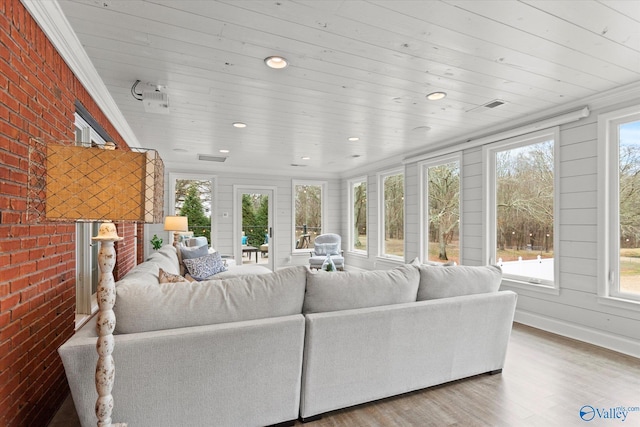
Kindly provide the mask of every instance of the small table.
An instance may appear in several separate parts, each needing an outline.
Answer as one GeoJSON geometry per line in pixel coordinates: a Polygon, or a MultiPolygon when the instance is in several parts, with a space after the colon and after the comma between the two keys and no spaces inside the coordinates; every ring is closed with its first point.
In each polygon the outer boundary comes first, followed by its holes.
{"type": "Polygon", "coordinates": [[[244,253],[248,253],[249,254],[249,258],[251,257],[251,253],[255,253],[256,257],[256,263],[258,263],[258,248],[251,246],[242,246],[242,252],[244,256],[244,253]]]}

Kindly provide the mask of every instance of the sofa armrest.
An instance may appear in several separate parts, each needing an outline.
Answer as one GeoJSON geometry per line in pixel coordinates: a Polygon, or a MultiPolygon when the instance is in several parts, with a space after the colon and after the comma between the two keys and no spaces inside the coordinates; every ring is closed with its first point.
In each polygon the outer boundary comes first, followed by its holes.
{"type": "MultiPolygon", "coordinates": [[[[116,335],[113,355],[116,368],[115,382],[112,394],[114,398],[113,420],[131,425],[175,425],[206,426],[269,425],[298,418],[299,398],[304,332],[304,320],[301,314],[275,318],[129,334],[116,335]]],[[[82,426],[96,426],[94,407],[97,396],[94,379],[97,356],[95,348],[95,319],[59,348],[74,401],[82,426]]]]}

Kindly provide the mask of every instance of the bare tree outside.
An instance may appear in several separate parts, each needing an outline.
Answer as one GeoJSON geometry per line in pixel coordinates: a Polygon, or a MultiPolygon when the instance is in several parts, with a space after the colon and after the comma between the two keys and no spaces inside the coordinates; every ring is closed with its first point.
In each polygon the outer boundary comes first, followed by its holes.
{"type": "Polygon", "coordinates": [[[640,121],[622,124],[619,128],[619,231],[620,241],[619,245],[620,261],[620,291],[640,295],[640,121]]]}
{"type": "Polygon", "coordinates": [[[366,181],[361,181],[363,182],[354,183],[352,188],[353,204],[353,237],[353,249],[358,250],[367,250],[367,185],[366,181]]]}
{"type": "Polygon", "coordinates": [[[299,249],[312,247],[316,236],[322,233],[322,185],[300,185],[296,184],[294,187],[295,219],[295,248],[299,249]]]}
{"type": "Polygon", "coordinates": [[[428,260],[433,261],[444,262],[451,261],[460,262],[459,257],[460,181],[460,171],[458,161],[429,167],[427,172],[428,234],[429,247],[428,252],[428,260]]]}
{"type": "Polygon", "coordinates": [[[554,141],[541,142],[496,153],[497,231],[497,257],[506,262],[521,259],[553,258],[554,220],[554,141]]]}
{"type": "Polygon", "coordinates": [[[384,211],[384,244],[383,253],[387,255],[404,256],[404,174],[400,173],[384,177],[383,183],[384,211]]]}

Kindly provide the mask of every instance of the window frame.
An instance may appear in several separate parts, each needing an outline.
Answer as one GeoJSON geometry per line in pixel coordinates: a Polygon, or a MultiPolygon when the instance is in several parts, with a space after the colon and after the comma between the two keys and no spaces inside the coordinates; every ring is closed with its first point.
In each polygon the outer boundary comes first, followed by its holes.
{"type": "Polygon", "coordinates": [[[328,212],[327,201],[328,181],[312,180],[299,180],[293,179],[291,188],[292,200],[291,198],[292,207],[291,211],[292,217],[292,230],[291,249],[292,253],[297,254],[303,253],[308,254],[313,247],[311,244],[308,248],[304,248],[296,249],[296,186],[319,186],[321,189],[320,201],[321,205],[321,219],[320,230],[317,235],[323,234],[327,228],[327,218],[328,212]]]}
{"type": "Polygon", "coordinates": [[[534,290],[555,295],[559,295],[560,240],[559,235],[560,217],[559,213],[560,201],[560,155],[560,143],[559,126],[549,128],[494,142],[483,146],[483,170],[485,175],[484,186],[485,210],[486,216],[485,220],[486,240],[483,248],[484,258],[490,266],[496,263],[497,238],[496,175],[496,153],[513,149],[524,147],[553,139],[554,195],[553,221],[554,233],[553,245],[554,261],[554,281],[549,281],[531,277],[507,274],[503,274],[503,282],[513,287],[529,290],[534,290]]]}
{"type": "Polygon", "coordinates": [[[406,254],[406,202],[405,198],[406,194],[406,174],[404,168],[397,168],[379,172],[377,175],[378,189],[378,214],[379,218],[378,225],[378,258],[386,260],[392,260],[404,262],[406,254]],[[385,201],[384,182],[386,178],[394,175],[403,175],[403,255],[401,256],[385,253],[385,230],[386,226],[385,215],[385,201]]]}
{"type": "Polygon", "coordinates": [[[458,151],[453,153],[436,157],[422,161],[418,163],[419,171],[419,181],[420,209],[419,214],[420,222],[419,255],[421,262],[435,262],[441,264],[445,263],[437,261],[432,261],[428,259],[428,240],[429,224],[428,185],[426,181],[428,176],[428,168],[456,162],[458,163],[460,188],[458,197],[459,221],[458,227],[459,235],[459,259],[461,265],[463,258],[463,234],[462,230],[463,220],[463,177],[462,152],[458,151]]]}
{"type": "Polygon", "coordinates": [[[348,207],[347,211],[348,219],[347,223],[348,225],[348,244],[347,251],[357,255],[368,256],[370,239],[369,226],[369,217],[368,213],[369,203],[369,186],[367,176],[361,176],[347,181],[348,203],[348,207]],[[355,206],[354,208],[355,199],[354,195],[355,187],[364,183],[367,187],[366,190],[365,217],[365,221],[367,229],[367,243],[364,249],[359,249],[355,248],[355,217],[354,219],[355,211],[355,206]]]}
{"type": "Polygon", "coordinates": [[[169,172],[169,179],[169,215],[173,216],[177,215],[175,204],[176,182],[178,180],[210,181],[211,191],[211,207],[210,216],[211,220],[210,231],[210,247],[213,248],[217,247],[217,243],[213,240],[218,237],[217,216],[217,175],[208,175],[185,173],[181,173],[169,172]]]}
{"type": "MultiPolygon", "coordinates": [[[[97,243],[91,241],[95,222],[93,221],[78,221],[75,225],[75,232],[76,292],[75,326],[78,330],[98,309],[97,298],[96,293],[91,291],[93,286],[92,269],[97,266],[97,257],[93,257],[93,249],[97,243]]],[[[93,143],[103,146],[106,142],[100,131],[102,129],[97,129],[87,120],[82,115],[83,111],[76,111],[74,114],[74,135],[77,135],[75,131],[80,130],[80,141],[75,141],[75,145],[90,147],[93,143]]]]}
{"type": "Polygon", "coordinates": [[[620,231],[619,218],[619,142],[618,125],[640,120],[640,104],[630,107],[598,115],[598,246],[598,303],[622,308],[640,310],[640,298],[619,291],[619,270],[620,246],[619,237],[620,231]]]}

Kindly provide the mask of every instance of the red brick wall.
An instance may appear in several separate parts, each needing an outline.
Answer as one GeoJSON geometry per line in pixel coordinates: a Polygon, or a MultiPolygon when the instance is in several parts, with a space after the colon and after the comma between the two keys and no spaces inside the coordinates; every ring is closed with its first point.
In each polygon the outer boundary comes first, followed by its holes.
{"type": "MultiPolygon", "coordinates": [[[[57,348],[74,333],[75,306],[75,225],[67,223],[35,223],[27,214],[27,186],[29,167],[29,143],[36,137],[52,140],[74,140],[74,102],[78,99],[114,140],[119,147],[127,146],[70,70],[19,0],[1,0],[0,5],[0,426],[46,426],[68,393],[68,387],[57,348]]],[[[118,224],[118,233],[126,239],[117,245],[118,261],[115,272],[116,280],[136,264],[136,224],[118,224]]]]}

